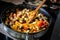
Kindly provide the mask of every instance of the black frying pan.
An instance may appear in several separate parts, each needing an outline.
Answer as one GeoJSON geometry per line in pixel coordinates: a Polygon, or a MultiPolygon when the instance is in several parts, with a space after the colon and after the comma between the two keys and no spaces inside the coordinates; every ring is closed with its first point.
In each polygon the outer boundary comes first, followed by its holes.
{"type": "MultiPolygon", "coordinates": [[[[6,26],[4,22],[5,22],[6,17],[9,17],[6,15],[10,15],[11,12],[16,12],[17,7],[20,11],[20,9],[24,9],[25,8],[34,10],[36,7],[35,6],[27,5],[19,5],[17,6],[12,6],[7,8],[3,11],[1,15],[2,20],[2,24],[6,27],[4,27],[5,31],[11,35],[12,36],[16,38],[21,38],[26,40],[30,39],[31,40],[32,38],[36,38],[40,37],[45,34],[49,27],[45,30],[40,32],[28,34],[24,33],[20,33],[15,31],[10,28],[11,27],[6,26]]],[[[48,19],[49,23],[50,24],[51,24],[52,20],[52,18],[50,14],[42,8],[40,8],[39,12],[43,13],[48,19]]],[[[51,25],[49,25],[49,26],[50,26],[51,25]]]]}

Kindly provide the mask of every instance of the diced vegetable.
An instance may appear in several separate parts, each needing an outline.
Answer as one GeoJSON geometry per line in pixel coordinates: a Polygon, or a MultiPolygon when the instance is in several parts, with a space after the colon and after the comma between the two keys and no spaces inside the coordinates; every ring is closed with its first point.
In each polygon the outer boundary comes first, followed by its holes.
{"type": "Polygon", "coordinates": [[[41,27],[43,25],[43,21],[38,21],[37,24],[38,27],[41,27]]]}

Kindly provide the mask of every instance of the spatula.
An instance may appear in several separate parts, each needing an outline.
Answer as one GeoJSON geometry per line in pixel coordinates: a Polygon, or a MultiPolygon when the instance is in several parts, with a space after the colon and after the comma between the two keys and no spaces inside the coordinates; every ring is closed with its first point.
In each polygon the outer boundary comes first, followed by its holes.
{"type": "Polygon", "coordinates": [[[47,0],[43,0],[42,3],[40,3],[36,9],[28,13],[30,14],[28,19],[27,23],[29,23],[35,18],[37,13],[42,6],[45,2],[47,0]]]}

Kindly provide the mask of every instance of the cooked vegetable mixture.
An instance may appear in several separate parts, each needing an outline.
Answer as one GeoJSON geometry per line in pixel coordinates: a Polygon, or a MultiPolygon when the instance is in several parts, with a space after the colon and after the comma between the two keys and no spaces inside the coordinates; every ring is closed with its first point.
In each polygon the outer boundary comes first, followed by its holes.
{"type": "MultiPolygon", "coordinates": [[[[33,16],[34,15],[29,14],[30,11],[32,11],[28,9],[24,9],[21,11],[19,10],[15,13],[11,13],[10,16],[6,18],[5,24],[8,25],[14,30],[18,32],[29,33],[34,33],[42,31],[46,29],[49,25],[49,23],[47,19],[49,19],[45,16],[43,16],[45,15],[41,13],[37,13],[37,15],[35,15],[37,17],[33,18],[33,20],[32,21],[28,23],[29,19],[32,15],[33,16]],[[31,16],[29,16],[30,15],[31,15],[31,16]]],[[[32,12],[32,14],[33,14],[33,13],[32,12]]]]}

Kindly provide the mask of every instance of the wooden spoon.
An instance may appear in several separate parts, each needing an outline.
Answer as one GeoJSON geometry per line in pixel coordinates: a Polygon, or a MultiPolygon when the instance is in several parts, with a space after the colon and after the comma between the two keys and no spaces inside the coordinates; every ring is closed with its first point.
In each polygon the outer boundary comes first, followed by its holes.
{"type": "Polygon", "coordinates": [[[41,4],[39,4],[37,8],[34,10],[28,13],[30,14],[28,19],[27,23],[29,23],[35,18],[38,11],[42,6],[45,2],[47,0],[43,0],[41,4]]]}

